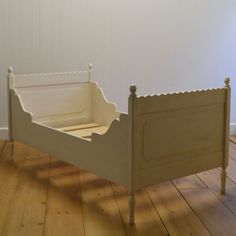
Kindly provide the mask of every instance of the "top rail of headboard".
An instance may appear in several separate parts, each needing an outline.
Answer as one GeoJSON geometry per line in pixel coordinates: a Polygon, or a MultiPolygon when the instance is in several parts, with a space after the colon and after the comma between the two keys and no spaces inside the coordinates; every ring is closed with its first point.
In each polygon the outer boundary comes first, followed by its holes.
{"type": "Polygon", "coordinates": [[[38,87],[47,86],[59,85],[68,84],[76,84],[80,83],[89,82],[92,80],[93,65],[89,64],[87,70],[72,72],[62,72],[50,73],[28,74],[14,74],[12,66],[8,68],[8,73],[9,87],[10,89],[17,88],[38,87]]]}
{"type": "Polygon", "coordinates": [[[177,109],[190,107],[197,106],[202,105],[200,106],[212,104],[223,103],[225,102],[225,88],[213,88],[211,89],[197,90],[193,91],[189,91],[173,93],[164,94],[149,96],[137,96],[138,104],[138,113],[156,112],[161,111],[177,109]]]}

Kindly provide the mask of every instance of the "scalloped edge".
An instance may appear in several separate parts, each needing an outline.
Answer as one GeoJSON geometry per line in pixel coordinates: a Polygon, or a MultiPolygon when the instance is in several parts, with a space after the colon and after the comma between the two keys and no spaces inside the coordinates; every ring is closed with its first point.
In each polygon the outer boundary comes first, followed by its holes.
{"type": "Polygon", "coordinates": [[[167,93],[158,94],[150,95],[139,96],[136,98],[140,99],[145,98],[145,99],[158,97],[162,97],[172,95],[181,95],[185,94],[188,95],[186,94],[201,93],[206,93],[210,91],[226,90],[224,89],[226,88],[212,88],[208,89],[200,89],[198,90],[184,91],[175,92],[167,93]]]}
{"type": "Polygon", "coordinates": [[[89,70],[84,70],[80,71],[66,72],[51,72],[39,73],[23,74],[15,74],[11,75],[15,78],[16,77],[29,77],[34,76],[32,77],[41,76],[57,75],[69,75],[76,74],[89,73],[89,70]]]}

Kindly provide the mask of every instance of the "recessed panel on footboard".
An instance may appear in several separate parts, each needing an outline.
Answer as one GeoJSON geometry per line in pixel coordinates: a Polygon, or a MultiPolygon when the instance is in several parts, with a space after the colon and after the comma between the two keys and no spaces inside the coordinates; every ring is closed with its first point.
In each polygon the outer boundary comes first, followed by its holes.
{"type": "MultiPolygon", "coordinates": [[[[203,99],[198,105],[194,96],[194,106],[191,106],[191,93],[188,101],[183,101],[179,93],[181,103],[175,100],[176,106],[169,110],[164,108],[151,109],[149,113],[146,105],[145,112],[140,111],[138,118],[137,131],[138,135],[137,140],[137,176],[139,184],[143,186],[191,174],[212,168],[214,168],[222,165],[224,141],[224,105],[223,101],[218,100],[217,103],[202,104],[203,99]]],[[[173,98],[166,96],[167,102],[173,98]]]]}

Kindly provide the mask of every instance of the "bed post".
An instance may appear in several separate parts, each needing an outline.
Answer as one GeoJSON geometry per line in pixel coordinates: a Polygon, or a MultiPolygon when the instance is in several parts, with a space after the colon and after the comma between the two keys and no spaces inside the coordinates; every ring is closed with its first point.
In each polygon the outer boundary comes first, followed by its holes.
{"type": "Polygon", "coordinates": [[[225,111],[224,120],[225,124],[224,137],[224,154],[223,161],[221,169],[221,194],[225,194],[226,179],[227,175],[226,169],[228,165],[229,146],[229,131],[230,113],[230,97],[231,91],[230,84],[230,80],[229,78],[225,78],[224,81],[225,86],[224,87],[226,91],[225,96],[226,96],[225,101],[225,111]]]}
{"type": "Polygon", "coordinates": [[[12,113],[11,104],[11,89],[13,85],[13,81],[12,79],[13,73],[13,69],[14,68],[10,67],[8,69],[7,81],[8,97],[8,131],[9,135],[8,140],[9,140],[8,147],[8,157],[12,159],[13,159],[14,153],[14,141],[12,135],[12,118],[11,111],[12,113]]]}
{"type": "Polygon", "coordinates": [[[89,105],[90,103],[89,107],[90,105],[89,110],[89,118],[91,123],[93,120],[93,106],[92,89],[91,81],[93,80],[93,68],[94,68],[93,64],[89,63],[91,64],[88,64],[88,74],[89,90],[89,98],[90,102],[89,105]]]}
{"type": "Polygon", "coordinates": [[[129,197],[129,224],[134,224],[135,222],[135,193],[136,189],[135,182],[135,176],[136,170],[135,166],[136,144],[136,134],[135,136],[136,129],[135,131],[136,123],[136,107],[137,99],[136,90],[137,90],[136,86],[132,85],[131,87],[130,85],[130,93],[128,103],[128,128],[129,126],[128,137],[129,142],[128,144],[129,156],[130,160],[129,161],[129,187],[128,191],[129,197]]]}

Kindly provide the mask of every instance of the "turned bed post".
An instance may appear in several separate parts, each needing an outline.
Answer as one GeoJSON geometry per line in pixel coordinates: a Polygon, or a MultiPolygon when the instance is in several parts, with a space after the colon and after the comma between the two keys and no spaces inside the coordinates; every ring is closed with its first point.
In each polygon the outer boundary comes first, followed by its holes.
{"type": "Polygon", "coordinates": [[[129,145],[128,143],[129,153],[129,159],[130,157],[129,164],[129,190],[128,188],[129,200],[128,202],[129,206],[129,224],[134,224],[135,222],[135,194],[136,188],[135,184],[136,180],[135,176],[136,170],[135,164],[136,164],[135,160],[137,147],[136,149],[136,129],[135,131],[136,125],[136,109],[137,99],[136,90],[137,90],[136,86],[132,85],[131,87],[130,85],[130,93],[128,103],[128,126],[129,128],[128,135],[129,145]]]}
{"type": "Polygon", "coordinates": [[[93,120],[93,103],[92,105],[93,101],[93,98],[91,81],[93,80],[93,68],[94,68],[93,64],[89,63],[91,64],[88,64],[88,74],[89,90],[89,101],[90,99],[89,104],[89,117],[91,123],[93,120]]]}
{"type": "Polygon", "coordinates": [[[226,91],[225,98],[225,115],[224,120],[225,124],[224,137],[224,156],[222,165],[221,170],[221,194],[225,194],[226,179],[227,175],[226,169],[228,165],[229,146],[229,131],[230,113],[230,97],[231,91],[230,84],[230,80],[229,78],[225,78],[224,81],[225,86],[224,87],[226,91]]]}
{"type": "Polygon", "coordinates": [[[13,86],[13,69],[14,68],[10,67],[8,69],[7,81],[8,103],[8,136],[9,143],[8,148],[8,157],[12,159],[14,155],[14,141],[12,135],[12,119],[11,98],[11,89],[13,86]]]}

